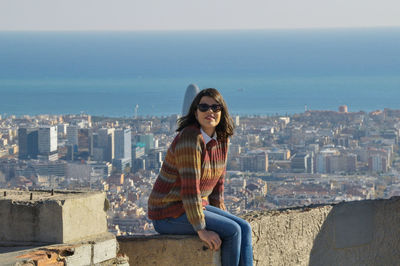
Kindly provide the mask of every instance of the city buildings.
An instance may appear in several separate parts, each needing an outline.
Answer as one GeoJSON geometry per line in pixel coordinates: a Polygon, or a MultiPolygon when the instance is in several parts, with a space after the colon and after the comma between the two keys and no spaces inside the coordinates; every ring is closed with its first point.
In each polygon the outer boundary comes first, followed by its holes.
{"type": "MultiPolygon", "coordinates": [[[[237,123],[235,134],[231,139],[225,184],[225,201],[229,211],[238,215],[252,211],[312,204],[387,197],[398,194],[400,183],[400,162],[398,140],[400,129],[400,111],[386,109],[382,111],[369,113],[359,112],[308,111],[290,116],[241,116],[235,119],[237,123]]],[[[53,189],[55,188],[106,190],[110,202],[109,221],[110,229],[119,234],[151,232],[152,226],[146,215],[148,195],[161,166],[168,147],[176,135],[175,126],[177,115],[166,117],[107,118],[97,117],[89,119],[86,114],[54,116],[46,115],[19,118],[8,116],[0,120],[0,186],[24,189],[53,189]]]]}
{"type": "Polygon", "coordinates": [[[240,156],[240,167],[242,171],[261,172],[268,172],[268,155],[267,153],[262,151],[260,152],[256,152],[250,153],[243,155],[240,156]]]}

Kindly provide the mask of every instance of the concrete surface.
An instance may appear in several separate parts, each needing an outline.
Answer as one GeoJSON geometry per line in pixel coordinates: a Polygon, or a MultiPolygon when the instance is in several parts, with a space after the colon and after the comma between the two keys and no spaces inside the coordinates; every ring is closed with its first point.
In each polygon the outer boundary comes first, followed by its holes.
{"type": "Polygon", "coordinates": [[[208,249],[202,241],[196,236],[180,236],[156,235],[152,236],[117,237],[120,249],[119,253],[126,254],[129,258],[129,265],[139,265],[143,266],[150,265],[176,266],[183,265],[199,266],[216,265],[220,266],[220,252],[214,252],[208,249]]]}
{"type": "Polygon", "coordinates": [[[314,244],[314,240],[317,236],[320,229],[326,218],[333,207],[329,205],[315,208],[305,208],[286,210],[281,210],[258,213],[252,213],[243,217],[251,224],[253,232],[253,258],[255,266],[266,265],[308,265],[310,253],[314,244]]]}
{"type": "Polygon", "coordinates": [[[93,253],[92,259],[94,264],[100,263],[100,262],[104,261],[109,260],[116,257],[117,255],[117,242],[115,238],[113,238],[108,240],[106,239],[100,242],[99,240],[95,245],[93,245],[93,253]]]}
{"type": "MultiPolygon", "coordinates": [[[[243,217],[251,223],[253,233],[254,265],[345,265],[400,265],[400,196],[386,200],[370,200],[342,203],[334,205],[321,205],[263,212],[253,212],[243,217]]],[[[117,244],[114,235],[106,233],[105,206],[105,195],[101,193],[62,193],[46,194],[41,198],[34,194],[32,201],[23,191],[14,196],[7,191],[7,196],[2,195],[4,191],[0,190],[0,265],[89,265],[127,265],[126,258],[117,258],[117,244]],[[51,241],[69,242],[68,244],[48,245],[51,241]],[[29,245],[45,245],[41,247],[34,247],[29,245]]],[[[130,265],[220,265],[220,253],[209,251],[197,236],[154,236],[118,237],[120,252],[129,256],[130,265]]]]}
{"type": "Polygon", "coordinates": [[[84,238],[107,232],[107,225],[105,208],[106,202],[105,192],[71,192],[57,191],[53,192],[49,191],[20,191],[0,189],[0,244],[6,242],[31,242],[54,243],[65,243],[77,241],[84,238]]]}
{"type": "Polygon", "coordinates": [[[92,238],[88,238],[84,241],[71,244],[66,244],[50,245],[43,247],[30,249],[19,251],[0,254],[0,265],[5,266],[26,265],[70,265],[74,266],[97,265],[128,265],[126,258],[118,259],[117,256],[117,242],[115,236],[110,233],[105,233],[92,238]]]}
{"type": "MultiPolygon", "coordinates": [[[[309,265],[313,266],[326,265],[357,266],[400,265],[400,197],[394,197],[387,200],[370,200],[340,203],[335,205],[323,205],[303,207],[262,212],[253,212],[243,217],[251,223],[253,234],[254,266],[267,265],[309,265]]],[[[156,235],[150,236],[117,238],[120,245],[120,251],[128,255],[132,265],[218,265],[220,258],[220,254],[214,254],[210,251],[201,249],[204,245],[196,236],[164,236],[156,235]]]]}
{"type": "Polygon", "coordinates": [[[262,213],[253,213],[245,216],[252,226],[253,234],[254,262],[255,266],[266,265],[340,265],[344,266],[371,265],[400,265],[400,232],[399,228],[400,222],[400,197],[395,197],[388,200],[371,200],[341,203],[336,205],[328,205],[266,212],[262,213]]]}
{"type": "Polygon", "coordinates": [[[400,197],[394,197],[389,200],[380,200],[353,202],[336,205],[326,218],[313,243],[313,247],[310,253],[309,265],[400,265],[400,232],[399,228],[400,222],[400,197]]]}

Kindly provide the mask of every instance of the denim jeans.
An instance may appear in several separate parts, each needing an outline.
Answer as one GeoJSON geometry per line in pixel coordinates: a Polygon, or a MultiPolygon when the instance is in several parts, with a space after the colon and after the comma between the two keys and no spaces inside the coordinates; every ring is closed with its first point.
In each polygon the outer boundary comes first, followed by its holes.
{"type": "MultiPolygon", "coordinates": [[[[249,266],[253,265],[252,239],[251,238],[252,231],[248,222],[227,212],[215,207],[208,205],[204,211],[206,224],[206,229],[217,233],[220,237],[222,241],[221,250],[221,261],[223,266],[233,266],[238,265],[245,266],[249,266]]],[[[177,218],[168,218],[160,220],[153,220],[154,227],[157,232],[161,234],[197,234],[188,220],[186,214],[184,214],[177,218]]]]}

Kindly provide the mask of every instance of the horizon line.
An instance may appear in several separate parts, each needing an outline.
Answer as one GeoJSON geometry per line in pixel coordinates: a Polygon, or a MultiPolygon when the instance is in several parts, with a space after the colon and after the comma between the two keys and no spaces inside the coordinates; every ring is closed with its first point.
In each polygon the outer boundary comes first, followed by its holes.
{"type": "MultiPolygon", "coordinates": [[[[0,116],[4,119],[14,116],[17,118],[29,117],[46,116],[63,116],[88,115],[92,117],[97,117],[107,119],[139,119],[156,118],[169,117],[183,115],[180,113],[174,113],[162,115],[154,114],[146,114],[138,115],[137,118],[134,118],[134,115],[116,115],[118,116],[110,115],[92,114],[82,111],[78,113],[51,113],[29,114],[19,114],[3,112],[2,114],[0,111],[0,116]]],[[[276,117],[280,117],[293,116],[303,114],[310,112],[332,112],[346,114],[356,114],[361,113],[370,114],[376,112],[384,112],[385,110],[396,111],[400,111],[400,108],[395,108],[383,107],[383,109],[374,109],[370,111],[366,110],[357,110],[345,112],[341,112],[337,110],[321,109],[310,109],[300,112],[289,112],[281,111],[283,112],[260,113],[250,113],[230,112],[230,116],[248,117],[257,116],[276,117]]],[[[337,108],[341,106],[342,105],[338,105],[337,108]]]]}
{"type": "Polygon", "coordinates": [[[359,30],[382,29],[400,29],[400,24],[395,26],[370,26],[348,27],[343,26],[321,27],[300,27],[264,28],[246,28],[234,29],[230,28],[208,29],[0,29],[0,32],[64,32],[206,32],[215,31],[213,32],[222,31],[297,31],[320,30],[359,30]]]}

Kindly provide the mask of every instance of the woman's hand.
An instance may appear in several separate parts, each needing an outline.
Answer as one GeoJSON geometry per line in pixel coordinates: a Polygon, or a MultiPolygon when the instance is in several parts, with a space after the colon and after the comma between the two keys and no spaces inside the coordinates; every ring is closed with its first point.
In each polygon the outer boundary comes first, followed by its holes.
{"type": "Polygon", "coordinates": [[[197,232],[199,237],[202,241],[206,243],[211,250],[215,251],[219,250],[220,247],[222,242],[218,234],[212,231],[208,231],[208,230],[203,229],[198,231],[197,232]]]}

